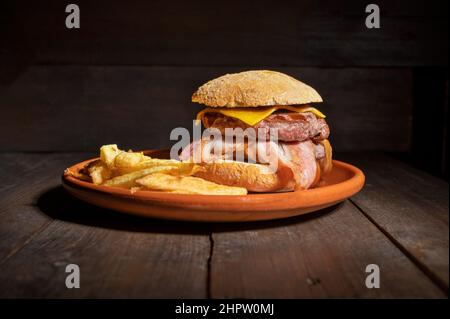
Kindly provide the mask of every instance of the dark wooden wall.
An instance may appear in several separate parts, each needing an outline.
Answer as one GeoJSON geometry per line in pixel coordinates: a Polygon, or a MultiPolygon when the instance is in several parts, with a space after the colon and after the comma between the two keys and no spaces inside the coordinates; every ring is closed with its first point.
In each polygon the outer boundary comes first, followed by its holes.
{"type": "Polygon", "coordinates": [[[272,0],[246,1],[231,0],[223,1],[140,0],[120,1],[100,0],[94,1],[84,0],[72,1],[79,5],[81,10],[81,29],[69,30],[65,28],[65,6],[71,2],[58,0],[26,1],[14,1],[6,8],[10,13],[5,19],[9,27],[14,29],[8,38],[9,45],[34,62],[53,64],[165,65],[252,66],[272,65],[341,67],[356,66],[404,66],[447,65],[448,2],[432,0],[398,1],[392,0],[376,1],[382,11],[381,29],[367,29],[364,22],[366,17],[365,8],[371,1],[333,1],[329,0],[281,1],[272,0]]]}
{"type": "Polygon", "coordinates": [[[278,70],[295,76],[318,89],[325,101],[320,107],[327,114],[332,130],[332,141],[336,150],[366,150],[409,151],[420,162],[421,154],[430,150],[419,146],[434,135],[436,145],[429,145],[435,157],[432,167],[442,167],[447,143],[446,132],[447,122],[441,120],[447,112],[448,54],[448,1],[375,1],[381,7],[381,29],[366,29],[365,24],[365,6],[371,1],[219,1],[75,1],[81,8],[81,29],[65,29],[65,6],[70,2],[45,0],[37,2],[16,1],[0,4],[0,105],[2,112],[0,119],[0,150],[28,151],[95,150],[101,144],[117,142],[124,147],[145,148],[170,146],[169,135],[172,128],[179,126],[191,127],[191,119],[199,107],[190,103],[190,94],[205,81],[227,72],[263,68],[278,70]]]}

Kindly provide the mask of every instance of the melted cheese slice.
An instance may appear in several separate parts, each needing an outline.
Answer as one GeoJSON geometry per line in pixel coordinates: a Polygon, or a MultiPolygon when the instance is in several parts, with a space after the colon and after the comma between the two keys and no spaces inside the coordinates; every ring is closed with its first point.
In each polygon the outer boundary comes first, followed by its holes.
{"type": "Polygon", "coordinates": [[[333,164],[332,163],[332,148],[330,142],[327,140],[329,139],[325,139],[319,142],[324,146],[325,152],[325,157],[326,158],[322,159],[323,163],[323,174],[325,174],[329,173],[332,169],[333,164]]]}
{"type": "Polygon", "coordinates": [[[197,120],[202,120],[204,114],[209,113],[219,113],[229,117],[232,117],[240,120],[248,125],[253,126],[260,122],[273,113],[278,110],[286,110],[299,113],[310,112],[314,114],[319,118],[325,118],[325,115],[315,108],[308,106],[292,106],[284,105],[282,106],[261,107],[255,108],[206,108],[201,111],[197,114],[197,120]]]}

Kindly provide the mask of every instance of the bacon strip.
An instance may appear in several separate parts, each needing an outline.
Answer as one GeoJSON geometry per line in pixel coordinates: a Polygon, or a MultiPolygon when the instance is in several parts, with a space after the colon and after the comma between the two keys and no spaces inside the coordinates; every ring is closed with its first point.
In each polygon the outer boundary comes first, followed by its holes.
{"type": "Polygon", "coordinates": [[[291,169],[295,179],[296,185],[299,188],[306,189],[312,186],[316,178],[317,172],[317,159],[324,156],[323,146],[314,144],[311,140],[302,142],[286,143],[276,143],[272,141],[257,142],[255,146],[257,149],[252,151],[252,145],[249,145],[245,142],[238,143],[234,142],[227,143],[224,141],[211,140],[213,141],[204,140],[194,142],[187,146],[182,152],[180,156],[180,160],[185,161],[192,159],[195,153],[198,161],[204,163],[208,163],[220,160],[236,160],[236,156],[237,152],[243,152],[245,161],[250,162],[271,165],[277,168],[277,172],[283,172],[287,168],[291,169]]]}

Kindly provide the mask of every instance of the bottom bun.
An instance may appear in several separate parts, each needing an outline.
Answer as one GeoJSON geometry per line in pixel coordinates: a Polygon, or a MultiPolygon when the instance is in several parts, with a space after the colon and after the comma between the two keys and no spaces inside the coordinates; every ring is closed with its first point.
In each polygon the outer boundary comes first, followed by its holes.
{"type": "Polygon", "coordinates": [[[270,168],[266,165],[232,161],[218,161],[214,162],[201,164],[206,169],[197,173],[194,175],[216,183],[231,186],[245,187],[248,191],[257,192],[292,191],[295,187],[295,181],[292,169],[284,165],[280,164],[276,172],[271,172],[270,168]]]}

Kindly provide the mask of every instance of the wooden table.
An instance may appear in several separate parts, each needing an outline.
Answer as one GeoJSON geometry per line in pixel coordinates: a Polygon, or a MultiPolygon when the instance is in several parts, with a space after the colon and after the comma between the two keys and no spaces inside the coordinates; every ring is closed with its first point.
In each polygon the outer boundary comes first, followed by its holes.
{"type": "Polygon", "coordinates": [[[388,156],[380,154],[343,154],[337,157],[361,167],[368,178],[363,191],[340,205],[313,214],[277,221],[237,224],[202,224],[171,222],[127,216],[89,205],[72,198],[60,186],[60,176],[64,168],[93,155],[82,153],[0,153],[0,297],[62,297],[211,298],[272,298],[381,297],[385,298],[410,297],[440,298],[448,296],[449,272],[448,184],[388,156]],[[65,266],[72,263],[79,265],[81,274],[81,289],[67,289],[65,285],[65,266]],[[365,284],[367,264],[377,264],[380,269],[381,288],[369,290],[365,284]]]}

